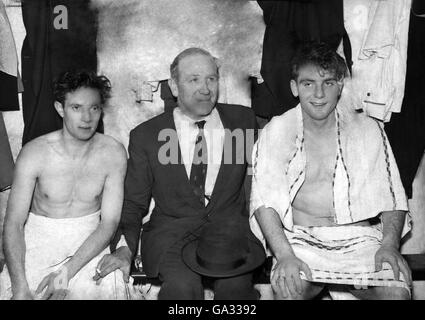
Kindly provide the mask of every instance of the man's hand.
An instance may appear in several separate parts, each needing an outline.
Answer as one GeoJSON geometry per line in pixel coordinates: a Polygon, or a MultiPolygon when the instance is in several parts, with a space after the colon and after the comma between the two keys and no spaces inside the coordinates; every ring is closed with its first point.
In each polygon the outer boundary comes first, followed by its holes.
{"type": "Polygon", "coordinates": [[[392,269],[394,273],[394,278],[399,281],[399,273],[402,273],[409,286],[412,284],[412,278],[410,269],[407,263],[402,256],[397,248],[393,246],[383,244],[380,248],[375,255],[375,270],[378,271],[382,270],[382,265],[384,261],[390,264],[392,269]]]}
{"type": "Polygon", "coordinates": [[[68,271],[66,267],[62,266],[59,270],[51,273],[43,278],[36,291],[36,295],[37,294],[41,293],[46,286],[47,288],[42,298],[44,300],[50,299],[48,300],[63,300],[68,292],[68,281],[69,283],[68,275],[68,271]]]}
{"type": "Polygon", "coordinates": [[[311,271],[306,263],[299,259],[294,255],[288,255],[283,257],[279,260],[275,266],[273,275],[271,279],[271,283],[273,290],[284,298],[287,298],[289,294],[293,297],[303,294],[302,280],[300,277],[300,271],[303,271],[309,280],[312,280],[311,271]]]}
{"type": "Polygon", "coordinates": [[[113,253],[104,255],[98,264],[96,269],[96,273],[93,278],[96,282],[97,285],[99,285],[104,277],[110,273],[118,269],[122,270],[124,282],[128,283],[129,279],[130,269],[131,264],[132,256],[131,252],[128,247],[120,247],[113,253]]]}

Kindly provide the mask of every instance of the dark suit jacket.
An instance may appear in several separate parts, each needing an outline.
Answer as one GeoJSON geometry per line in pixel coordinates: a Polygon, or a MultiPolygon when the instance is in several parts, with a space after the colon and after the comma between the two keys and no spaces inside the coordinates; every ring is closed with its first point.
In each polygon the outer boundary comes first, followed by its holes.
{"type": "MultiPolygon", "coordinates": [[[[136,251],[143,217],[148,213],[151,196],[156,202],[149,222],[143,226],[142,241],[142,261],[144,270],[149,277],[157,277],[162,255],[175,243],[190,234],[199,234],[205,224],[216,219],[226,219],[236,215],[246,215],[246,227],[249,231],[248,217],[244,187],[244,183],[247,166],[247,159],[251,157],[252,143],[237,143],[227,131],[225,137],[224,157],[227,143],[232,143],[232,164],[223,164],[223,158],[209,205],[205,207],[195,195],[189,182],[181,156],[180,146],[178,149],[179,164],[161,164],[158,158],[159,150],[169,141],[159,141],[158,136],[162,129],[172,129],[175,133],[175,126],[172,112],[166,112],[141,124],[131,131],[130,135],[128,168],[125,183],[125,196],[120,225],[115,236],[112,247],[116,244],[123,233],[133,255],[136,251]],[[239,159],[239,163],[234,162],[239,159]]],[[[239,127],[245,138],[246,129],[256,129],[256,117],[250,108],[234,105],[216,104],[224,128],[233,131],[239,127]]],[[[257,241],[254,235],[249,234],[257,241]]]]}

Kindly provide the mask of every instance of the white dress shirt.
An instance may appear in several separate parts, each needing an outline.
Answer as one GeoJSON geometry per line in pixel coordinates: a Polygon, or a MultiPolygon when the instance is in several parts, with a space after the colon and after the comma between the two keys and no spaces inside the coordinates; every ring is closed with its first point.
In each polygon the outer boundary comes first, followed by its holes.
{"type": "MultiPolygon", "coordinates": [[[[225,132],[218,111],[214,108],[210,114],[204,118],[195,121],[183,113],[179,107],[176,107],[173,111],[173,115],[182,156],[182,160],[185,167],[188,179],[190,179],[191,170],[196,139],[200,128],[194,123],[205,119],[204,133],[207,145],[208,161],[207,172],[205,186],[205,195],[209,198],[213,191],[215,183],[220,167],[222,158],[225,132]]],[[[209,200],[205,199],[207,205],[209,200]]]]}

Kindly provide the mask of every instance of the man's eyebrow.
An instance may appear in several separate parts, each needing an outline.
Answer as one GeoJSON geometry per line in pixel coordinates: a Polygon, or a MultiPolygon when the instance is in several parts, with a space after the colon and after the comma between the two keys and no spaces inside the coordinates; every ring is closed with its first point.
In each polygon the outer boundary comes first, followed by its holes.
{"type": "MultiPolygon", "coordinates": [[[[336,77],[334,76],[330,76],[328,77],[322,77],[324,78],[320,80],[327,81],[338,81],[336,77]]],[[[315,82],[315,79],[306,78],[302,78],[298,80],[300,83],[303,82],[315,82]]]]}
{"type": "Polygon", "coordinates": [[[331,77],[324,78],[324,81],[338,81],[338,80],[335,76],[331,76],[331,77]]]}

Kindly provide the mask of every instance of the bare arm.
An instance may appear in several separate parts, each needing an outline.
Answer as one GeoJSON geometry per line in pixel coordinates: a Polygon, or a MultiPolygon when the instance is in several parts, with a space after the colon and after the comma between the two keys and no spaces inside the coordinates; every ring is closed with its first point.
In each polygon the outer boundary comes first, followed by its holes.
{"type": "Polygon", "coordinates": [[[388,211],[381,214],[383,230],[383,245],[387,245],[395,247],[398,251],[400,245],[401,235],[405,219],[406,212],[401,211],[388,211]]]}
{"type": "Polygon", "coordinates": [[[123,272],[124,281],[127,282],[129,278],[131,259],[135,256],[137,249],[143,217],[148,213],[152,190],[153,176],[147,155],[143,148],[144,143],[142,139],[144,137],[140,132],[137,136],[133,130],[130,134],[129,149],[129,156],[125,181],[125,190],[124,201],[121,218],[118,229],[112,242],[111,246],[113,253],[104,256],[99,262],[97,268],[99,271],[93,278],[99,284],[104,277],[114,270],[119,269],[123,272]],[[124,234],[125,244],[118,241],[124,234]]]}
{"type": "Polygon", "coordinates": [[[404,211],[386,211],[381,214],[382,225],[383,229],[383,236],[381,248],[377,252],[375,256],[376,270],[382,270],[382,262],[388,262],[391,266],[393,270],[395,279],[398,280],[400,271],[404,276],[404,277],[409,284],[412,282],[411,273],[407,263],[401,255],[399,251],[401,236],[406,214],[404,211]]]}
{"type": "Polygon", "coordinates": [[[123,200],[123,186],[126,169],[126,153],[124,148],[121,144],[116,150],[115,157],[111,164],[110,172],[106,178],[102,195],[101,212],[101,221],[96,229],[85,241],[69,261],[65,264],[68,274],[68,279],[72,279],[79,270],[100,253],[108,246],[117,228],[120,219],[123,200]]]}
{"type": "Polygon", "coordinates": [[[9,197],[4,226],[4,249],[6,262],[11,279],[12,291],[15,298],[29,298],[30,291],[25,274],[25,256],[26,248],[24,238],[24,225],[29,211],[38,173],[37,163],[41,163],[38,158],[42,153],[38,152],[36,145],[30,143],[22,149],[16,163],[13,185],[9,197]]]}
{"type": "Polygon", "coordinates": [[[311,272],[308,266],[302,261],[296,257],[292,248],[286,236],[280,219],[277,212],[273,209],[262,206],[255,212],[255,216],[259,224],[269,246],[270,247],[277,262],[273,270],[272,276],[270,280],[273,289],[276,294],[283,297],[287,297],[289,294],[294,297],[301,293],[303,289],[299,271],[303,271],[308,279],[311,279],[311,272]]]}
{"type": "Polygon", "coordinates": [[[266,208],[263,206],[258,209],[255,213],[255,216],[259,224],[269,246],[273,253],[274,257],[278,260],[288,256],[295,255],[284,233],[283,227],[279,217],[277,213],[274,209],[270,208],[266,208]]]}
{"type": "Polygon", "coordinates": [[[143,218],[148,212],[151,199],[153,179],[152,169],[149,163],[147,152],[143,148],[143,137],[140,133],[136,135],[133,130],[130,134],[129,147],[128,146],[129,158],[127,164],[127,172],[125,180],[125,190],[124,201],[120,223],[114,239],[112,242],[112,247],[114,250],[122,234],[124,236],[129,250],[126,252],[131,252],[130,259],[136,255],[143,218]]]}

